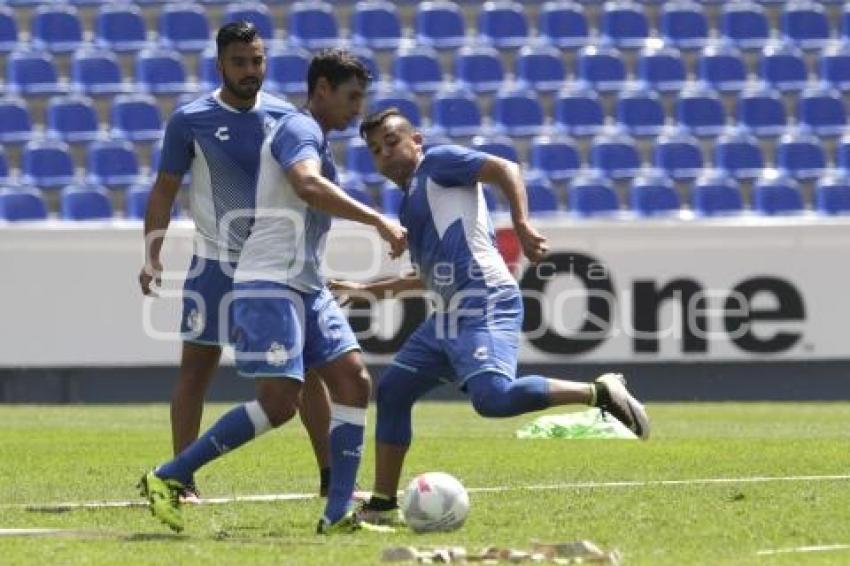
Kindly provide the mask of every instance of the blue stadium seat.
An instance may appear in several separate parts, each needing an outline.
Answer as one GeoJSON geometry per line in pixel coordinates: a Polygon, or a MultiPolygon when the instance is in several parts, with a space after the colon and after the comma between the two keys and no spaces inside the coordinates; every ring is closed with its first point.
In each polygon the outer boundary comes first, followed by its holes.
{"type": "Polygon", "coordinates": [[[18,187],[13,189],[11,188],[0,187],[0,220],[13,221],[42,220],[47,218],[47,208],[46,203],[40,190],[33,188],[18,187]]]}
{"type": "Polygon", "coordinates": [[[105,188],[95,185],[70,185],[62,189],[60,200],[60,214],[63,219],[77,221],[111,219],[113,215],[113,209],[109,195],[105,188]]]}
{"type": "Polygon", "coordinates": [[[49,137],[69,142],[88,142],[97,139],[99,135],[99,128],[97,112],[91,98],[81,95],[71,95],[54,97],[49,100],[46,110],[46,130],[49,137]]]}
{"type": "Polygon", "coordinates": [[[617,97],[616,109],[617,122],[626,128],[629,133],[636,136],[644,136],[657,135],[665,124],[665,113],[659,96],[644,83],[638,82],[627,83],[627,84],[617,97]]]}
{"type": "Polygon", "coordinates": [[[771,41],[764,46],[759,66],[760,77],[781,91],[792,91],[804,88],[808,80],[808,73],[802,52],[793,44],[786,42],[771,41]]]}
{"type": "Polygon", "coordinates": [[[495,127],[510,136],[532,136],[541,132],[544,124],[544,112],[538,97],[534,91],[522,88],[506,87],[497,92],[493,102],[492,117],[495,127]]]}
{"type": "Polygon", "coordinates": [[[581,160],[578,148],[573,140],[563,137],[540,136],[533,139],[529,151],[529,161],[532,169],[538,170],[551,180],[558,181],[572,178],[581,167],[581,160]]]}
{"type": "Polygon", "coordinates": [[[14,10],[10,6],[0,5],[0,52],[12,52],[18,45],[19,30],[14,10]]]}
{"type": "Polygon", "coordinates": [[[115,187],[127,187],[139,181],[140,172],[138,160],[134,146],[127,140],[114,139],[95,141],[89,146],[87,156],[87,181],[93,184],[115,187]]]}
{"type": "Polygon", "coordinates": [[[136,82],[142,90],[156,94],[176,94],[192,90],[191,86],[187,81],[186,69],[182,57],[172,50],[156,48],[146,48],[139,52],[137,56],[135,66],[136,82]]]}
{"type": "Polygon", "coordinates": [[[814,85],[803,90],[798,101],[797,115],[800,123],[809,127],[818,135],[838,135],[844,130],[847,124],[847,117],[843,101],[838,91],[821,85],[814,85]]]}
{"type": "Polygon", "coordinates": [[[588,45],[579,51],[576,64],[578,78],[588,83],[599,91],[605,92],[619,90],[626,79],[626,71],[623,59],[619,51],[611,47],[596,45],[588,45]]]}
{"type": "Polygon", "coordinates": [[[392,64],[392,74],[398,88],[407,88],[417,93],[434,93],[442,87],[443,79],[443,73],[437,53],[430,47],[420,46],[416,47],[404,48],[398,50],[392,64]]]}
{"type": "Polygon", "coordinates": [[[778,167],[787,171],[796,179],[802,180],[818,178],[826,167],[826,156],[822,141],[812,133],[807,127],[790,127],[779,139],[776,148],[776,163],[778,167]]]}
{"type": "Polygon", "coordinates": [[[705,43],[708,37],[709,25],[701,4],[693,0],[676,0],[664,3],[661,9],[660,22],[661,35],[665,42],[682,49],[688,49],[701,48],[705,43]]]}
{"type": "Polygon", "coordinates": [[[143,16],[139,7],[129,2],[103,4],[97,14],[94,26],[94,42],[97,47],[104,48],[119,52],[136,51],[145,47],[148,42],[148,34],[143,16]]]}
{"type": "Polygon", "coordinates": [[[546,1],[540,8],[538,16],[538,31],[541,37],[554,46],[562,49],[577,48],[583,46],[587,43],[589,34],[589,26],[582,5],[571,0],[546,1]]]}
{"type": "Polygon", "coordinates": [[[362,138],[356,136],[349,139],[346,148],[346,168],[348,172],[357,176],[367,183],[379,183],[384,181],[383,176],[376,170],[372,156],[366,143],[362,138]]]}
{"type": "Polygon", "coordinates": [[[12,96],[0,97],[0,143],[7,144],[28,142],[33,138],[33,126],[31,117],[26,103],[23,99],[12,96]]]}
{"type": "Polygon", "coordinates": [[[417,44],[429,46],[439,49],[456,49],[466,44],[464,17],[460,7],[454,2],[441,0],[423,2],[417,6],[415,18],[415,35],[417,44]]]}
{"type": "Polygon", "coordinates": [[[570,82],[558,93],[555,103],[555,116],[556,126],[567,134],[575,136],[588,136],[595,135],[601,131],[605,120],[604,113],[600,99],[597,92],[584,83],[580,82],[570,82]]]}
{"type": "Polygon", "coordinates": [[[414,126],[419,127],[422,122],[420,110],[415,98],[408,90],[400,89],[395,89],[388,85],[379,85],[379,88],[371,100],[370,112],[379,111],[392,107],[396,107],[414,126]]]}
{"type": "Polygon", "coordinates": [[[518,153],[512,140],[506,136],[497,135],[495,136],[475,136],[470,143],[473,149],[503,158],[516,163],[520,162],[518,153]]]}
{"type": "Polygon", "coordinates": [[[267,71],[265,84],[268,89],[273,92],[288,94],[307,94],[307,83],[306,79],[311,57],[310,53],[302,48],[286,45],[275,45],[267,51],[267,71]]]}
{"type": "Polygon", "coordinates": [[[36,51],[24,49],[12,52],[7,60],[6,67],[6,89],[11,93],[26,95],[59,94],[67,91],[67,85],[60,82],[59,75],[52,56],[47,51],[36,51]]]}
{"type": "Polygon", "coordinates": [[[369,91],[373,92],[377,90],[379,84],[382,80],[381,71],[374,52],[368,47],[357,45],[346,48],[351,53],[363,63],[371,75],[371,80],[368,87],[369,91]]]}
{"type": "Polygon", "coordinates": [[[569,186],[567,193],[568,208],[570,212],[583,217],[600,216],[608,216],[619,213],[620,208],[619,199],[615,190],[609,179],[598,171],[592,170],[585,170],[578,175],[569,186]]]}
{"type": "Polygon", "coordinates": [[[836,163],[838,167],[849,172],[850,172],[850,133],[844,133],[846,134],[839,139],[836,149],[836,163]]]}
{"type": "Polygon", "coordinates": [[[432,100],[431,111],[431,117],[434,125],[450,136],[471,136],[480,132],[482,125],[482,118],[477,99],[472,92],[462,87],[448,85],[437,92],[432,100]]]}
{"type": "Polygon", "coordinates": [[[35,186],[42,188],[56,188],[73,183],[75,178],[74,165],[67,143],[56,140],[34,140],[27,143],[24,147],[21,159],[22,178],[23,184],[35,186]]]}
{"type": "Polygon", "coordinates": [[[344,174],[340,176],[339,185],[348,195],[364,205],[374,208],[376,205],[375,201],[368,189],[359,176],[351,174],[344,174]]]}
{"type": "Polygon", "coordinates": [[[633,181],[629,191],[631,209],[640,216],[648,217],[678,213],[681,208],[680,198],[672,180],[662,171],[650,169],[641,172],[633,181]]]}
{"type": "Polygon", "coordinates": [[[792,179],[780,171],[768,168],[753,186],[753,210],[763,215],[777,215],[798,213],[803,211],[803,200],[799,185],[792,179]]]}
{"type": "Polygon", "coordinates": [[[552,186],[545,176],[534,172],[527,172],[524,179],[527,195],[529,212],[533,215],[537,215],[550,214],[558,211],[559,206],[557,196],[552,186]]]}
{"type": "Polygon", "coordinates": [[[754,1],[746,0],[737,0],[733,2],[724,3],[720,19],[719,31],[721,36],[729,39],[739,47],[745,49],[752,49],[761,48],[767,41],[770,35],[770,26],[763,7],[754,1]]]}
{"type": "Polygon", "coordinates": [[[615,179],[632,178],[641,166],[641,159],[635,141],[622,129],[613,126],[604,128],[602,133],[595,137],[590,148],[589,158],[590,166],[601,170],[615,179]]]}
{"type": "Polygon", "coordinates": [[[528,43],[529,39],[529,26],[522,3],[509,0],[490,0],[481,5],[478,16],[478,31],[483,41],[498,48],[518,48],[528,43]]]}
{"type": "Polygon", "coordinates": [[[37,7],[30,22],[32,45],[37,49],[45,49],[52,52],[63,53],[74,51],[83,44],[83,26],[76,8],[72,6],[58,3],[50,3],[37,7]]]}
{"type": "Polygon", "coordinates": [[[128,139],[132,141],[152,141],[162,138],[162,115],[155,98],[149,95],[119,95],[114,100],[110,112],[111,135],[128,139]]]}
{"type": "Polygon", "coordinates": [[[384,214],[393,216],[397,216],[400,208],[401,202],[403,198],[403,192],[393,183],[388,181],[381,185],[379,192],[381,203],[380,207],[384,214]]]}
{"type": "Polygon", "coordinates": [[[225,7],[221,24],[240,21],[247,21],[254,24],[261,38],[267,41],[274,39],[274,25],[271,13],[264,3],[257,2],[234,2],[225,7]]]}
{"type": "Polygon", "coordinates": [[[710,136],[719,134],[722,130],[726,121],[725,111],[721,100],[715,91],[703,83],[693,82],[684,86],[676,103],[676,112],[679,122],[687,127],[697,136],[710,136]]]}
{"type": "Polygon", "coordinates": [[[850,90],[850,44],[846,41],[836,41],[825,47],[821,53],[820,60],[820,78],[842,91],[846,91],[850,90]]]}
{"type": "Polygon", "coordinates": [[[814,194],[814,209],[823,214],[835,215],[840,214],[850,214],[850,178],[846,171],[837,170],[829,173],[822,177],[816,184],[814,194]]]}
{"type": "Polygon", "coordinates": [[[637,78],[645,82],[654,89],[661,92],[669,92],[678,91],[686,83],[687,73],[684,62],[678,49],[662,46],[648,46],[640,52],[637,61],[637,78]]]}
{"type": "Polygon", "coordinates": [[[747,69],[740,51],[735,47],[726,43],[715,41],[707,44],[703,49],[697,63],[697,77],[721,92],[736,92],[741,90],[747,80],[747,69]]]}
{"type": "Polygon", "coordinates": [[[692,179],[698,175],[704,166],[702,152],[698,140],[689,133],[686,129],[679,126],[667,126],[657,137],[653,147],[653,166],[665,170],[668,175],[677,180],[692,179]]]}
{"type": "Polygon", "coordinates": [[[489,93],[496,92],[502,86],[505,76],[505,72],[502,59],[495,48],[487,46],[465,46],[458,51],[454,58],[454,78],[468,88],[477,93],[489,93]]]}
{"type": "Polygon", "coordinates": [[[717,139],[714,145],[715,155],[715,167],[727,171],[736,179],[754,179],[760,175],[765,165],[765,161],[758,140],[743,128],[730,125],[717,139]]]}
{"type": "Polygon", "coordinates": [[[317,1],[297,1],[290,6],[287,15],[287,28],[290,41],[308,49],[318,49],[338,46],[340,41],[338,25],[336,20],[333,6],[325,2],[317,1]]]}
{"type": "Polygon", "coordinates": [[[722,170],[706,170],[694,181],[691,204],[695,213],[701,216],[713,216],[737,214],[743,210],[743,198],[739,185],[722,170]]]}
{"type": "Polygon", "coordinates": [[[644,46],[649,35],[649,23],[641,5],[631,0],[613,0],[604,3],[601,15],[600,30],[603,39],[618,47],[627,48],[636,48],[644,46]]]}
{"type": "MultiPolygon", "coordinates": [[[[217,50],[215,46],[211,46],[204,50],[200,55],[198,61],[198,76],[199,88],[204,91],[210,91],[219,87],[221,80],[217,68],[217,50]]],[[[268,82],[264,86],[268,87],[268,82]]]]}
{"type": "Polygon", "coordinates": [[[559,90],[563,86],[566,76],[566,71],[560,51],[554,47],[542,45],[526,46],[520,49],[515,62],[516,70],[515,74],[518,80],[525,86],[541,92],[551,92],[559,90]]]}
{"type": "Polygon", "coordinates": [[[91,95],[114,95],[130,91],[131,86],[123,82],[122,72],[117,57],[111,52],[104,49],[84,49],[75,51],[71,63],[71,87],[74,91],[91,95]]]}
{"type": "Polygon", "coordinates": [[[402,26],[397,9],[393,3],[383,0],[361,0],[355,4],[351,19],[352,38],[355,45],[363,45],[373,49],[397,49],[401,43],[402,35],[402,26]]]}
{"type": "Polygon", "coordinates": [[[1,145],[0,147],[0,184],[4,184],[8,182],[10,174],[8,160],[5,151],[1,145]]]}
{"type": "Polygon", "coordinates": [[[178,2],[176,3],[167,3],[160,7],[158,25],[159,40],[163,48],[175,49],[179,51],[200,51],[207,48],[213,38],[211,32],[206,10],[203,6],[192,2],[178,2]]]}
{"type": "Polygon", "coordinates": [[[758,136],[773,136],[778,135],[785,129],[788,120],[784,103],[779,93],[765,83],[752,83],[744,88],[737,100],[736,112],[738,122],[758,136]]]}
{"type": "Polygon", "coordinates": [[[485,202],[490,213],[500,212],[505,208],[496,189],[490,185],[484,184],[482,187],[482,191],[485,202]]]}
{"type": "Polygon", "coordinates": [[[825,10],[821,3],[808,0],[795,0],[786,5],[781,18],[781,30],[784,36],[793,41],[803,49],[822,49],[830,39],[830,28],[828,18],[825,10]]]}

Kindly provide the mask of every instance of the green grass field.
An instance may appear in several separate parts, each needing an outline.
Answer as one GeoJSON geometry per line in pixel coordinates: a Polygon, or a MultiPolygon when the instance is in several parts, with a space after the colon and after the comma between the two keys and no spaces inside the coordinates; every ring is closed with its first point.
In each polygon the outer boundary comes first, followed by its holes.
{"type": "MultiPolygon", "coordinates": [[[[182,535],[173,535],[142,508],[108,508],[46,513],[25,510],[26,504],[137,499],[135,484],[141,473],[169,455],[169,431],[167,406],[0,406],[0,528],[60,528],[74,531],[52,537],[0,536],[0,564],[202,563],[323,564],[373,564],[388,546],[464,545],[473,550],[488,545],[527,547],[532,539],[556,542],[588,539],[607,549],[619,549],[625,564],[850,564],[850,548],[760,556],[759,551],[818,545],[850,545],[850,404],[650,404],[654,430],[652,441],[558,440],[515,440],[512,432],[530,419],[482,420],[465,404],[425,403],[415,413],[416,440],[406,466],[405,479],[423,471],[442,470],[458,476],[468,488],[502,486],[510,490],[471,494],[472,508],[467,524],[458,532],[435,535],[361,533],[327,538],[312,533],[323,504],[320,499],[185,507],[187,527],[182,535]],[[613,486],[604,482],[703,479],[731,478],[737,481],[613,486]],[[848,476],[836,478],[744,481],[756,477],[786,478],[795,476],[848,476]],[[522,486],[579,483],[599,484],[534,490],[522,486]]],[[[197,478],[205,496],[219,496],[314,491],[318,479],[309,445],[300,423],[293,423],[206,467],[197,478]]],[[[368,449],[359,479],[365,489],[372,483],[372,452],[368,449]]],[[[207,423],[229,407],[218,405],[207,408],[207,423]]]]}

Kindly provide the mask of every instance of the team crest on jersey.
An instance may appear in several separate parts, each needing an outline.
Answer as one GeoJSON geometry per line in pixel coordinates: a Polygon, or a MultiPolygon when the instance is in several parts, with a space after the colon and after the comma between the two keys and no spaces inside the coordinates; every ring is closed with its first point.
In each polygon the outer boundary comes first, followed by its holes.
{"type": "Polygon", "coordinates": [[[273,128],[276,122],[271,116],[266,116],[264,120],[264,129],[266,133],[270,132],[273,128]]]}
{"type": "Polygon", "coordinates": [[[272,342],[266,354],[266,362],[272,366],[283,366],[287,360],[287,353],[285,348],[277,342],[272,342]]]}
{"type": "Polygon", "coordinates": [[[186,323],[188,328],[194,333],[198,333],[202,332],[204,325],[204,319],[203,314],[196,309],[192,309],[187,316],[186,323]]]}
{"type": "Polygon", "coordinates": [[[214,135],[214,136],[221,141],[227,141],[230,139],[229,130],[228,126],[219,126],[214,135]]]}
{"type": "Polygon", "coordinates": [[[486,360],[488,357],[488,348],[485,346],[480,346],[474,351],[473,356],[476,360],[486,360]]]}

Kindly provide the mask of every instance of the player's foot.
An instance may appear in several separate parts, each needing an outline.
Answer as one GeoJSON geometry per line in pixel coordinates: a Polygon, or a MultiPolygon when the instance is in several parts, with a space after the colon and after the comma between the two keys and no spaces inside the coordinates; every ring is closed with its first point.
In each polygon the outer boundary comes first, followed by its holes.
{"type": "Polygon", "coordinates": [[[319,534],[329,535],[336,534],[347,534],[359,531],[365,531],[383,533],[393,533],[397,531],[394,528],[383,525],[376,525],[359,519],[354,511],[350,511],[345,516],[335,523],[330,523],[324,516],[319,520],[316,531],[319,534]]]}
{"type": "Polygon", "coordinates": [[[358,519],[374,525],[383,525],[395,527],[405,525],[401,512],[397,505],[397,503],[381,499],[373,498],[362,503],[356,508],[355,512],[358,519]]]}
{"type": "Polygon", "coordinates": [[[143,476],[138,485],[141,495],[148,500],[151,514],[176,532],[182,531],[184,527],[183,517],[180,510],[180,493],[185,487],[182,483],[174,479],[159,478],[153,470],[143,476]]]}
{"type": "Polygon", "coordinates": [[[625,387],[625,380],[621,374],[609,373],[601,376],[594,382],[596,390],[596,400],[595,405],[603,411],[612,415],[643,440],[648,440],[650,433],[650,422],[643,405],[634,398],[625,387]]]}
{"type": "Polygon", "coordinates": [[[202,502],[199,490],[194,482],[191,482],[183,487],[180,491],[179,498],[181,504],[199,504],[202,502]]]}

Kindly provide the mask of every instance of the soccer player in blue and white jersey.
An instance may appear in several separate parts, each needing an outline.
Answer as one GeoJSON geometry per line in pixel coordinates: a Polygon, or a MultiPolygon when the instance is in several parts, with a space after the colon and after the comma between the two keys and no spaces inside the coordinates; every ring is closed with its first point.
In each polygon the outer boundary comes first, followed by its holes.
{"type": "MultiPolygon", "coordinates": [[[[172,205],[186,173],[191,172],[190,198],[192,214],[196,228],[194,254],[185,284],[181,328],[183,339],[180,375],[170,404],[174,455],[178,454],[197,438],[202,414],[204,395],[219,362],[223,345],[228,343],[230,320],[219,320],[220,308],[232,291],[233,271],[252,224],[261,146],[266,135],[281,116],[294,110],[291,104],[260,90],[265,76],[265,56],[263,43],[254,25],[245,21],[224,25],[217,33],[217,64],[223,81],[220,89],[203,96],[175,111],[166,126],[158,175],[150,195],[145,222],[146,263],[139,276],[142,292],[149,295],[162,270],[160,255],[163,237],[170,222],[172,205]]],[[[312,441],[321,472],[322,490],[326,491],[329,478],[327,443],[329,404],[326,391],[319,380],[312,375],[305,390],[305,408],[301,415],[312,441]]],[[[182,498],[192,500],[198,496],[193,478],[189,478],[182,498]]]]}
{"type": "Polygon", "coordinates": [[[352,54],[337,49],[316,54],[308,70],[308,99],[305,109],[286,112],[266,139],[261,149],[255,222],[242,251],[235,274],[234,335],[238,372],[256,381],[257,399],[229,411],[183,453],[144,476],[142,483],[154,515],[178,532],[184,525],[177,500],[173,496],[198,468],[292,418],[298,406],[305,370],[312,367],[320,372],[332,399],[330,432],[331,480],[326,507],[316,530],[320,533],[348,532],[369,526],[356,521],[350,504],[362,452],[365,421],[371,382],[351,327],[318,272],[332,215],[373,226],[390,247],[395,258],[406,250],[405,229],[349,197],[337,184],[338,180],[327,133],[345,129],[361,112],[370,75],[364,65],[352,54]]]}
{"type": "Polygon", "coordinates": [[[397,515],[396,493],[404,458],[411,442],[411,409],[419,397],[441,384],[453,381],[469,394],[476,412],[486,417],[508,417],[563,404],[581,403],[598,406],[611,413],[641,438],[649,438],[649,422],[642,405],[629,394],[618,374],[605,374],[592,384],[533,376],[516,377],[517,357],[523,314],[521,291],[494,245],[495,236],[480,183],[488,183],[499,187],[510,203],[513,226],[525,255],[533,262],[541,261],[547,251],[546,239],[529,224],[526,193],[519,167],[507,160],[454,145],[438,145],[423,153],[423,137],[397,109],[392,108],[369,116],[362,122],[360,132],[367,142],[378,171],[399,186],[404,193],[398,218],[408,231],[408,243],[415,274],[368,284],[335,281],[330,287],[340,293],[367,294],[380,299],[416,289],[426,289],[435,303],[435,311],[407,340],[379,382],[377,390],[376,473],[373,497],[360,509],[359,516],[370,522],[392,521],[397,515]]]}

